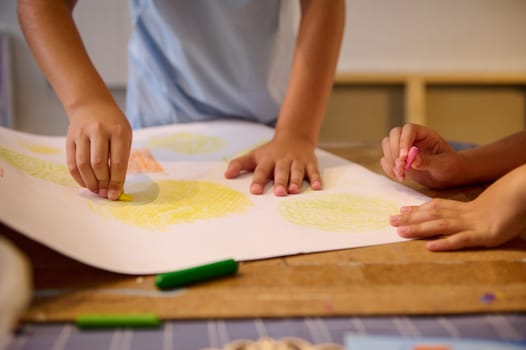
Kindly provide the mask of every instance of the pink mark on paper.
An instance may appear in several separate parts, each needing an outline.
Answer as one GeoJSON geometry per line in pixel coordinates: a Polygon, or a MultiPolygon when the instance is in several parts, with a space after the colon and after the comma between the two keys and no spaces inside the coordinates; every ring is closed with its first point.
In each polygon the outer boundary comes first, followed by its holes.
{"type": "Polygon", "coordinates": [[[411,147],[409,151],[404,169],[407,170],[409,169],[416,158],[419,152],[419,151],[418,147],[414,146],[412,147],[411,147]]]}
{"type": "Polygon", "coordinates": [[[4,170],[0,165],[0,178],[3,178],[4,174],[4,170]]]}

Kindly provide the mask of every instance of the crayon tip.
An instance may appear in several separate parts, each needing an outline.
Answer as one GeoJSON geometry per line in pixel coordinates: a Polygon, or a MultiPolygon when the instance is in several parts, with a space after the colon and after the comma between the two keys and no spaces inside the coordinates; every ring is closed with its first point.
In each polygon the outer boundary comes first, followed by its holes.
{"type": "Polygon", "coordinates": [[[126,201],[126,202],[134,200],[133,199],[133,197],[131,195],[123,193],[122,192],[118,199],[120,201],[126,201]]]}

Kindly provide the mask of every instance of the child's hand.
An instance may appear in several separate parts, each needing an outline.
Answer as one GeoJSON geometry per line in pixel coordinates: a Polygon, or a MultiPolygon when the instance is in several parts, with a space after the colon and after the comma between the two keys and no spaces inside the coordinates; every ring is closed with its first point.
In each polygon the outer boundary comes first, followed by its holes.
{"type": "Polygon", "coordinates": [[[231,160],[225,173],[225,178],[234,178],[239,176],[243,172],[254,172],[250,188],[250,192],[254,194],[262,194],[265,186],[269,181],[274,180],[274,194],[278,196],[283,196],[300,193],[304,179],[308,180],[312,189],[319,190],[322,186],[318,163],[315,154],[315,146],[307,140],[289,135],[275,135],[273,139],[267,143],[255,149],[244,155],[231,160]]]}
{"type": "Polygon", "coordinates": [[[111,200],[117,200],[123,189],[127,169],[132,137],[131,127],[127,119],[117,107],[112,105],[96,105],[82,108],[70,116],[70,124],[67,135],[66,144],[67,163],[71,174],[77,183],[103,198],[107,198],[111,200]]]}
{"type": "Polygon", "coordinates": [[[431,188],[441,188],[449,186],[453,184],[463,162],[462,158],[439,134],[428,128],[413,124],[407,124],[402,127],[393,128],[390,132],[389,136],[385,137],[382,142],[383,156],[380,162],[383,169],[388,176],[399,181],[403,181],[406,175],[415,181],[431,188]],[[411,167],[406,170],[405,167],[409,150],[413,146],[418,147],[419,152],[411,167]]]}
{"type": "Polygon", "coordinates": [[[400,215],[390,217],[391,224],[396,227],[400,236],[407,238],[421,238],[442,235],[446,237],[427,242],[428,249],[433,251],[454,250],[469,247],[493,247],[504,243],[526,232],[526,165],[523,165],[504,176],[488,188],[476,199],[467,203],[450,200],[434,199],[418,207],[402,207],[400,215]]]}

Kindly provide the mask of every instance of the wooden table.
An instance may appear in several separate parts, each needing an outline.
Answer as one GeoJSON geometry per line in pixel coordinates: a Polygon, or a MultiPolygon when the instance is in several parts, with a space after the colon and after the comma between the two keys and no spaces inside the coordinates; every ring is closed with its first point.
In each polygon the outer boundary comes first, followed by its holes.
{"type": "MultiPolygon", "coordinates": [[[[418,240],[400,243],[270,259],[241,263],[237,276],[200,284],[183,290],[162,293],[155,288],[152,276],[132,276],[113,273],[89,267],[53,251],[0,224],[0,233],[13,241],[30,259],[33,265],[35,296],[23,319],[27,321],[69,321],[82,312],[153,312],[166,319],[310,316],[451,314],[462,313],[526,311],[526,241],[519,238],[497,249],[434,253],[425,250],[425,241],[418,240]]],[[[377,145],[361,145],[353,147],[327,149],[330,151],[379,173],[380,150],[377,145]]],[[[438,192],[427,190],[415,184],[407,183],[412,187],[430,196],[466,200],[472,199],[483,190],[482,186],[467,187],[438,192]]]]}

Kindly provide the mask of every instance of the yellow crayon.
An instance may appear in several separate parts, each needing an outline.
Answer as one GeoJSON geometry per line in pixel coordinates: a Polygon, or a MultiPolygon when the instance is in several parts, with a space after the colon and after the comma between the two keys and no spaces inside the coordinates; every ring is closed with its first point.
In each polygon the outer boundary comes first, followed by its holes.
{"type": "Polygon", "coordinates": [[[133,199],[131,195],[123,193],[121,193],[118,199],[120,201],[132,201],[133,199]]]}

